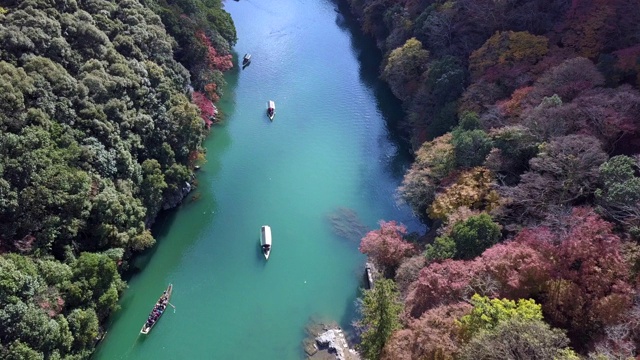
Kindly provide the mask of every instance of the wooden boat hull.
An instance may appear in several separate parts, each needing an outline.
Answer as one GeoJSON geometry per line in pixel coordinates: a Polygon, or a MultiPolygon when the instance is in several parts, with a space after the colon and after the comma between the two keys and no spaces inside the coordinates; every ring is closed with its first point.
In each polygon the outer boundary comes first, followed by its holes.
{"type": "Polygon", "coordinates": [[[271,233],[271,229],[268,225],[264,225],[261,227],[260,236],[260,242],[261,250],[266,260],[268,260],[270,255],[272,243],[271,233]]]}
{"type": "MultiPolygon", "coordinates": [[[[147,326],[146,321],[145,323],[141,329],[140,333],[145,335],[148,334],[155,325],[166,311],[166,306],[163,312],[162,312],[151,326],[147,326]]],[[[156,304],[160,303],[160,302],[162,298],[166,293],[167,303],[168,305],[171,296],[173,287],[170,283],[168,287],[163,294],[156,303],[156,304]]],[[[155,306],[154,304],[154,308],[155,310],[155,306]]]]}

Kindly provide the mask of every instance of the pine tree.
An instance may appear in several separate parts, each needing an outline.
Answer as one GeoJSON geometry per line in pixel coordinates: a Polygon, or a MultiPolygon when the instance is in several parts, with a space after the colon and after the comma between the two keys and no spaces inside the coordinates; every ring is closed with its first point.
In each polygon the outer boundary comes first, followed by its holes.
{"type": "Polygon", "coordinates": [[[365,328],[359,348],[362,355],[365,359],[373,360],[378,359],[385,344],[394,331],[400,328],[399,316],[402,310],[402,304],[399,300],[399,293],[393,280],[387,279],[381,279],[376,282],[374,288],[365,292],[363,303],[363,317],[362,322],[365,328]]]}

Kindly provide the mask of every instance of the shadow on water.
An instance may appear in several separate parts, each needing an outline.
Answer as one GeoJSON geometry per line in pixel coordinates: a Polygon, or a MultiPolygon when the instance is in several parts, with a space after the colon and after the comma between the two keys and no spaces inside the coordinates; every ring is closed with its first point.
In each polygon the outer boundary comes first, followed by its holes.
{"type": "Polygon", "coordinates": [[[362,288],[357,288],[354,292],[346,301],[345,308],[346,310],[343,317],[339,321],[339,325],[344,331],[348,341],[351,347],[357,341],[353,340],[356,338],[356,331],[354,325],[354,321],[360,320],[360,315],[358,307],[358,300],[362,295],[362,288]]]}
{"type": "Polygon", "coordinates": [[[172,224],[175,220],[179,207],[178,208],[162,211],[158,215],[151,229],[152,234],[156,241],[155,245],[143,251],[135,256],[128,270],[122,274],[122,279],[128,282],[136,275],[142,272],[152,258],[158,248],[158,242],[162,241],[167,235],[172,224]]]}
{"type": "Polygon", "coordinates": [[[233,67],[225,72],[223,76],[226,84],[222,89],[223,94],[217,104],[220,109],[221,105],[224,109],[230,109],[226,113],[227,115],[231,113],[232,109],[235,109],[232,105],[236,103],[236,96],[235,90],[237,86],[240,75],[240,73],[243,69],[240,56],[238,52],[231,50],[233,67]]]}
{"type": "Polygon", "coordinates": [[[258,237],[258,246],[256,246],[256,257],[257,261],[261,262],[264,267],[266,267],[267,262],[268,262],[264,257],[260,244],[260,240],[258,237]]]}
{"type": "Polygon", "coordinates": [[[336,0],[326,0],[336,7],[336,23],[339,28],[349,33],[351,41],[352,50],[356,56],[360,65],[359,74],[363,83],[372,90],[376,100],[376,105],[383,117],[388,130],[388,140],[397,146],[398,150],[387,163],[393,176],[402,177],[406,170],[406,164],[413,159],[413,152],[405,134],[399,127],[405,115],[401,101],[394,96],[387,84],[379,78],[383,55],[376,45],[375,40],[363,33],[355,17],[351,14],[348,6],[344,1],[336,0]]]}

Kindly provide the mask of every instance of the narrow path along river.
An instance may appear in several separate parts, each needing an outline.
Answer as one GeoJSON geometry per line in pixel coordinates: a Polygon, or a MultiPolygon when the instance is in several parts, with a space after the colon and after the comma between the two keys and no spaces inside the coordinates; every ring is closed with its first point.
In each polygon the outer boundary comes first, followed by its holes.
{"type": "Polygon", "coordinates": [[[378,56],[371,41],[354,32],[330,0],[243,0],[225,2],[238,30],[237,57],[252,53],[252,63],[244,69],[236,69],[227,74],[228,86],[219,107],[226,114],[224,123],[214,127],[205,144],[209,158],[198,174],[198,187],[181,207],[159,218],[153,231],[159,241],[155,247],[135,260],[141,271],[134,275],[94,359],[185,359],[296,360],[305,358],[301,348],[305,326],[311,318],[332,318],[347,327],[354,315],[354,304],[361,281],[365,257],[357,251],[358,241],[343,236],[377,228],[379,219],[403,222],[412,231],[424,230],[406,206],[398,206],[393,195],[410,160],[407,152],[387,128],[401,113],[397,103],[377,79],[378,56]],[[153,305],[168,283],[174,283],[172,305],[148,336],[139,335],[139,331],[153,305]],[[259,229],[264,223],[272,226],[273,250],[267,263],[259,252],[259,229]],[[272,123],[266,116],[266,101],[275,100],[277,111],[272,123]],[[337,216],[336,227],[328,220],[332,214],[337,216]],[[355,212],[362,227],[352,216],[355,212]]]}

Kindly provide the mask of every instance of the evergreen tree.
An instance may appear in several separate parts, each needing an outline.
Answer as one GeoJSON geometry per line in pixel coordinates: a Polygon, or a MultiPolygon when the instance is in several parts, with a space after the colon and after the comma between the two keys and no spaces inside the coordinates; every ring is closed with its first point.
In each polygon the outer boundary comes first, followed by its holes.
{"type": "Polygon", "coordinates": [[[363,315],[362,323],[365,328],[359,348],[362,355],[365,359],[378,359],[385,344],[394,331],[400,328],[399,316],[402,310],[402,304],[399,300],[399,293],[393,280],[387,279],[381,279],[376,282],[373,289],[366,291],[364,298],[362,311],[363,315]]]}

